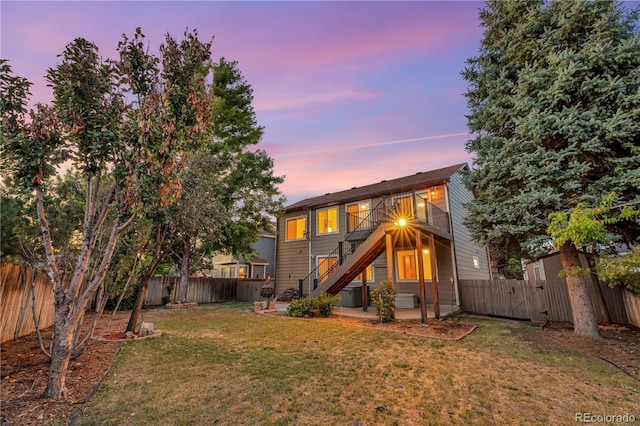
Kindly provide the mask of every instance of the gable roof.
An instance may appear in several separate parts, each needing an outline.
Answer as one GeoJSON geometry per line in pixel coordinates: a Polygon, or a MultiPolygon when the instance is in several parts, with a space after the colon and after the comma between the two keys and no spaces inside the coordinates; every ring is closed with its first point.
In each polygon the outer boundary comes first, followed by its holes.
{"type": "Polygon", "coordinates": [[[346,190],[305,199],[291,205],[286,208],[287,212],[308,208],[339,204],[347,202],[361,200],[367,198],[400,193],[426,187],[447,181],[456,172],[463,168],[467,167],[467,163],[461,163],[443,168],[425,172],[419,172],[415,174],[390,180],[384,180],[378,183],[353,188],[346,190]]]}

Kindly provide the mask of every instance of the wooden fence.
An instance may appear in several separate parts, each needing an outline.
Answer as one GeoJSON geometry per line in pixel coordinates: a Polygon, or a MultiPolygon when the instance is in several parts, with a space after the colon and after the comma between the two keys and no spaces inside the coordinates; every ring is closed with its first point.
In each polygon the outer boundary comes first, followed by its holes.
{"type": "MultiPolygon", "coordinates": [[[[260,300],[260,289],[265,283],[264,279],[255,280],[247,279],[225,278],[189,278],[187,285],[187,300],[202,303],[214,303],[232,301],[253,301],[260,300]]],[[[179,282],[180,277],[153,277],[150,283],[145,303],[149,306],[156,306],[176,301],[179,282]]]]}
{"type": "Polygon", "coordinates": [[[1,332],[0,339],[2,343],[36,331],[33,319],[32,306],[33,294],[35,298],[35,308],[40,328],[43,329],[52,326],[54,322],[54,298],[52,285],[45,273],[35,272],[35,280],[32,288],[33,269],[11,264],[1,264],[0,269],[0,328],[1,332]]]}
{"type": "MultiPolygon", "coordinates": [[[[573,322],[572,313],[566,281],[558,279],[541,281],[499,280],[460,280],[459,286],[461,308],[467,312],[536,321],[550,321],[573,322]]],[[[630,324],[640,327],[640,297],[622,287],[610,288],[604,284],[600,284],[604,298],[612,323],[630,324]]],[[[594,289],[590,287],[591,298],[595,301],[594,289]]],[[[598,312],[598,321],[603,320],[598,312]]]]}

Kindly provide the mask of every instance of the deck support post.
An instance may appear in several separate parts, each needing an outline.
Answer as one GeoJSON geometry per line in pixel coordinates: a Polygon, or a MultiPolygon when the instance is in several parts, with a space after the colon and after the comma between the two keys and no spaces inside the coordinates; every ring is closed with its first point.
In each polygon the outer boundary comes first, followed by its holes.
{"type": "Polygon", "coordinates": [[[430,260],[431,266],[431,275],[432,273],[431,281],[434,309],[435,318],[440,320],[440,311],[438,291],[438,285],[436,273],[437,267],[436,261],[437,262],[435,250],[435,236],[431,235],[429,239],[430,260]]]}
{"type": "MultiPolygon", "coordinates": [[[[388,280],[392,283],[395,289],[395,283],[394,260],[392,235],[386,232],[385,237],[385,246],[387,266],[387,272],[388,280]]],[[[394,321],[395,319],[395,296],[394,298],[394,304],[392,313],[394,321]]]]}
{"type": "Polygon", "coordinates": [[[420,300],[421,322],[423,324],[427,324],[427,314],[426,293],[424,272],[424,268],[422,240],[422,235],[420,231],[416,229],[415,233],[416,245],[417,266],[418,272],[419,286],[420,300]]]}
{"type": "Polygon", "coordinates": [[[367,276],[366,278],[367,273],[367,269],[365,268],[362,273],[363,278],[362,279],[362,302],[363,312],[367,312],[368,310],[368,295],[367,276]]]}

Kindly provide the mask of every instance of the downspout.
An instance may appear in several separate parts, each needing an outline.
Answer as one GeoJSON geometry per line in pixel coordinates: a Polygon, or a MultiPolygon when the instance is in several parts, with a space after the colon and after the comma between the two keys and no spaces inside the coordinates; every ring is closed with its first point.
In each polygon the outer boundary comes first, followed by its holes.
{"type": "Polygon", "coordinates": [[[459,292],[458,285],[458,267],[455,246],[455,239],[452,216],[452,211],[450,203],[449,191],[448,186],[449,181],[445,181],[444,183],[446,204],[449,215],[449,225],[451,234],[453,239],[451,243],[451,253],[453,264],[453,282],[456,306],[460,306],[459,292]]]}
{"type": "MultiPolygon", "coordinates": [[[[278,239],[279,227],[279,222],[280,221],[276,220],[276,229],[274,241],[274,253],[273,260],[274,266],[273,264],[274,284],[273,286],[274,290],[274,302],[275,300],[276,291],[276,287],[278,280],[275,278],[278,276],[277,261],[278,242],[279,238],[278,239]]],[[[268,275],[266,269],[265,271],[265,275],[268,275]]]]}
{"type": "MultiPolygon", "coordinates": [[[[311,252],[312,248],[311,239],[312,231],[311,212],[311,208],[308,211],[307,229],[308,251],[308,274],[311,274],[312,270],[313,270],[312,265],[312,261],[311,252]]],[[[311,283],[314,277],[309,276],[308,289],[308,296],[311,295],[311,283]]]]}

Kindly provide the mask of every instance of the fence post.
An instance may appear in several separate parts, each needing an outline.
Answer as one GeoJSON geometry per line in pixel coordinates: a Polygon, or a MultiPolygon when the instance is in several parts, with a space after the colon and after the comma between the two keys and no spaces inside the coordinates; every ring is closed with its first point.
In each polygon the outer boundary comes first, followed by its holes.
{"type": "Polygon", "coordinates": [[[302,294],[303,288],[303,279],[299,279],[299,297],[302,298],[303,296],[303,292],[302,294]]]}

